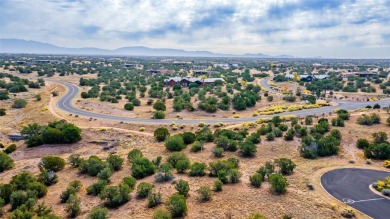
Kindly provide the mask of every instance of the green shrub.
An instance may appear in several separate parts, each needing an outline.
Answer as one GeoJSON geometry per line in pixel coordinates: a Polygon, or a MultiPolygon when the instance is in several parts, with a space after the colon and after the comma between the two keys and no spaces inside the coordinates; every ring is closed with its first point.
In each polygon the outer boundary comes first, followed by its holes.
{"type": "Polygon", "coordinates": [[[187,170],[189,169],[190,165],[190,161],[188,160],[179,160],[176,165],[175,168],[177,169],[178,173],[183,173],[187,170]]]}
{"type": "Polygon", "coordinates": [[[107,164],[98,157],[93,155],[94,156],[90,156],[86,161],[82,162],[81,163],[79,167],[81,173],[86,173],[91,176],[97,176],[103,169],[107,167],[107,164]]]}
{"type": "Polygon", "coordinates": [[[184,143],[183,139],[181,135],[175,135],[168,138],[165,143],[165,147],[170,151],[179,151],[183,150],[186,146],[184,143]]]}
{"type": "Polygon", "coordinates": [[[384,132],[376,132],[372,134],[373,139],[374,137],[374,142],[375,144],[386,143],[388,139],[388,137],[386,133],[384,132]]]}
{"type": "Polygon", "coordinates": [[[129,185],[129,187],[131,191],[134,190],[136,183],[136,179],[133,177],[125,177],[122,179],[122,183],[126,184],[128,187],[129,185]]]}
{"type": "Polygon", "coordinates": [[[207,165],[205,163],[199,162],[195,162],[191,165],[189,173],[190,176],[202,176],[206,175],[205,169],[206,171],[207,165]]]}
{"type": "Polygon", "coordinates": [[[23,171],[18,174],[12,177],[10,184],[12,184],[15,188],[17,190],[27,190],[28,188],[28,184],[35,181],[35,179],[30,172],[23,171]]]}
{"type": "Polygon", "coordinates": [[[17,148],[16,144],[10,144],[9,147],[8,145],[4,151],[6,154],[10,154],[16,150],[17,148]]]}
{"type": "Polygon", "coordinates": [[[108,210],[107,208],[95,207],[91,210],[91,211],[88,216],[89,219],[108,219],[108,210]]]}
{"type": "Polygon", "coordinates": [[[215,192],[219,192],[222,191],[223,183],[222,181],[218,179],[219,180],[214,181],[214,190],[215,192]]]}
{"type": "Polygon", "coordinates": [[[173,175],[171,170],[174,168],[168,163],[161,165],[157,174],[155,177],[156,182],[164,182],[171,181],[173,179],[173,175]]]}
{"type": "Polygon", "coordinates": [[[271,174],[269,178],[269,181],[273,190],[278,194],[282,194],[285,193],[286,190],[288,185],[286,178],[279,174],[271,174]]]}
{"type": "Polygon", "coordinates": [[[200,201],[206,202],[207,201],[211,200],[212,194],[212,192],[210,188],[206,186],[201,186],[198,190],[199,197],[200,201]]]}
{"type": "Polygon", "coordinates": [[[247,219],[266,219],[268,218],[258,213],[253,213],[255,214],[251,214],[247,219]]]}
{"type": "Polygon", "coordinates": [[[279,124],[278,128],[282,131],[283,131],[283,132],[288,130],[288,126],[285,124],[279,124]]]}
{"type": "Polygon", "coordinates": [[[0,173],[10,169],[14,166],[14,162],[6,153],[2,152],[0,152],[0,173]]]}
{"type": "Polygon", "coordinates": [[[292,161],[290,159],[284,158],[280,158],[275,160],[276,165],[279,167],[280,171],[280,173],[284,175],[288,175],[291,174],[296,166],[296,164],[292,161]]]}
{"type": "Polygon", "coordinates": [[[12,106],[12,108],[25,108],[27,104],[27,101],[23,99],[19,99],[15,100],[12,106]]]}
{"type": "Polygon", "coordinates": [[[130,111],[134,110],[134,104],[130,102],[128,104],[127,102],[124,106],[124,109],[130,111]]]}
{"type": "Polygon", "coordinates": [[[340,118],[334,118],[331,120],[332,126],[336,126],[343,127],[345,126],[344,120],[340,118]]]}
{"type": "Polygon", "coordinates": [[[180,152],[173,152],[169,157],[168,155],[167,161],[172,167],[176,168],[177,165],[179,161],[188,161],[189,164],[189,159],[184,153],[180,152]]]}
{"type": "Polygon", "coordinates": [[[72,194],[73,195],[74,195],[81,189],[82,185],[80,181],[76,180],[70,182],[66,190],[61,193],[60,198],[61,203],[66,203],[72,194]]]}
{"type": "Polygon", "coordinates": [[[250,176],[250,182],[253,187],[257,187],[257,188],[261,187],[261,185],[264,180],[263,176],[261,174],[257,173],[256,173],[252,176],[250,176]]]}
{"type": "Polygon", "coordinates": [[[330,135],[331,135],[337,139],[337,140],[341,140],[342,136],[341,132],[337,129],[332,129],[330,133],[330,135]]]}
{"type": "Polygon", "coordinates": [[[192,152],[197,152],[202,150],[203,148],[204,142],[200,141],[196,141],[192,144],[191,149],[192,152]]]}
{"type": "Polygon", "coordinates": [[[145,182],[140,183],[137,187],[137,197],[140,198],[144,198],[148,197],[151,193],[153,189],[154,186],[152,184],[145,182]]]}
{"type": "Polygon", "coordinates": [[[184,217],[187,213],[187,205],[186,200],[184,196],[179,194],[173,194],[166,203],[166,206],[168,210],[172,215],[174,217],[184,217]]]}
{"type": "Polygon", "coordinates": [[[82,162],[83,159],[79,156],[81,155],[75,154],[73,154],[68,157],[68,161],[72,167],[79,167],[82,162]]]}
{"type": "Polygon", "coordinates": [[[274,164],[271,162],[267,161],[264,166],[261,167],[257,170],[257,174],[258,172],[263,178],[264,179],[266,175],[269,179],[269,177],[273,172],[274,174],[274,168],[275,170],[274,164]]]}
{"type": "Polygon", "coordinates": [[[132,149],[128,154],[127,158],[131,163],[134,159],[138,158],[142,158],[143,156],[142,152],[138,149],[132,149]]]}
{"type": "Polygon", "coordinates": [[[180,179],[180,180],[176,182],[175,188],[178,192],[178,194],[182,195],[186,197],[187,197],[188,193],[190,190],[190,188],[188,182],[184,180],[180,179]]]}
{"type": "Polygon", "coordinates": [[[170,135],[170,134],[167,128],[163,127],[159,127],[161,128],[157,128],[154,132],[154,136],[157,141],[161,142],[166,140],[170,135]]]}
{"type": "Polygon", "coordinates": [[[155,110],[160,111],[165,111],[166,109],[165,103],[163,101],[159,100],[158,100],[154,103],[153,107],[155,110]]]}
{"type": "Polygon", "coordinates": [[[132,161],[132,176],[137,179],[140,179],[154,174],[156,170],[156,168],[151,161],[146,158],[137,158],[132,161]]]}
{"type": "Polygon", "coordinates": [[[364,139],[358,139],[356,145],[359,149],[363,149],[368,147],[369,145],[369,144],[368,140],[364,139]]]}
{"type": "Polygon", "coordinates": [[[195,141],[196,137],[194,133],[190,132],[184,132],[182,135],[183,140],[185,145],[191,144],[195,141]]]}
{"type": "Polygon", "coordinates": [[[109,166],[113,171],[117,171],[121,169],[124,161],[125,160],[118,155],[110,154],[107,158],[107,162],[109,166]]]}
{"type": "Polygon", "coordinates": [[[107,167],[103,169],[98,173],[97,177],[101,180],[105,180],[110,181],[109,178],[111,177],[112,173],[111,169],[108,167],[107,167]]]}
{"type": "Polygon", "coordinates": [[[165,117],[165,112],[163,111],[156,111],[154,114],[153,118],[156,119],[164,119],[165,117]]]}
{"type": "Polygon", "coordinates": [[[58,177],[54,171],[51,171],[45,170],[41,172],[38,177],[38,181],[48,186],[52,185],[58,182],[58,177]]]}
{"type": "Polygon", "coordinates": [[[75,195],[73,194],[68,198],[66,208],[66,212],[68,213],[68,217],[70,218],[74,218],[79,215],[81,211],[80,204],[80,199],[75,195]]]}
{"type": "Polygon", "coordinates": [[[129,186],[126,184],[122,183],[118,185],[120,186],[106,186],[103,190],[99,195],[99,197],[103,200],[105,200],[105,205],[108,207],[112,208],[120,206],[124,204],[129,201],[131,197],[130,196],[129,194],[131,190],[129,186]]]}
{"type": "Polygon", "coordinates": [[[248,136],[246,141],[252,142],[253,144],[257,144],[261,142],[260,134],[256,132],[253,133],[249,136],[248,136]]]}
{"type": "Polygon", "coordinates": [[[32,182],[31,181],[28,185],[28,190],[33,191],[34,191],[37,197],[37,198],[41,198],[45,196],[47,193],[47,189],[46,185],[43,184],[43,183],[36,181],[32,182]]]}
{"type": "Polygon", "coordinates": [[[65,161],[63,158],[52,156],[47,156],[42,158],[40,164],[43,168],[47,170],[51,170],[55,172],[57,172],[61,170],[65,167],[65,161]]]}
{"type": "Polygon", "coordinates": [[[164,209],[158,209],[154,212],[153,217],[153,219],[172,219],[172,214],[168,211],[164,209]]]}
{"type": "Polygon", "coordinates": [[[271,132],[272,133],[268,133],[266,137],[267,140],[269,141],[273,141],[275,138],[275,134],[271,132]]]}
{"type": "Polygon", "coordinates": [[[10,195],[10,200],[11,210],[15,210],[16,209],[20,206],[26,203],[29,198],[26,192],[24,191],[19,190],[17,191],[12,192],[11,197],[10,195]]]}
{"type": "Polygon", "coordinates": [[[241,143],[240,144],[240,152],[242,155],[242,156],[246,157],[250,157],[254,155],[257,151],[257,148],[255,144],[249,141],[245,141],[241,143]]]}
{"type": "Polygon", "coordinates": [[[212,151],[214,156],[218,158],[222,157],[223,155],[224,149],[222,148],[214,147],[212,151]]]}
{"type": "Polygon", "coordinates": [[[6,114],[6,109],[2,108],[0,108],[0,116],[5,116],[6,114]]]}
{"type": "Polygon", "coordinates": [[[151,208],[152,208],[161,204],[162,202],[162,197],[160,192],[156,193],[153,193],[148,196],[148,207],[151,208]]]}
{"type": "Polygon", "coordinates": [[[101,192],[108,183],[108,181],[106,180],[100,180],[97,182],[92,184],[88,187],[87,187],[86,191],[87,189],[87,194],[96,196],[97,195],[101,192]]]}
{"type": "Polygon", "coordinates": [[[286,133],[284,137],[285,140],[288,141],[292,141],[294,138],[294,130],[293,129],[289,129],[286,133]]]}
{"type": "Polygon", "coordinates": [[[305,125],[312,125],[313,123],[313,118],[311,117],[305,117],[305,125]]]}

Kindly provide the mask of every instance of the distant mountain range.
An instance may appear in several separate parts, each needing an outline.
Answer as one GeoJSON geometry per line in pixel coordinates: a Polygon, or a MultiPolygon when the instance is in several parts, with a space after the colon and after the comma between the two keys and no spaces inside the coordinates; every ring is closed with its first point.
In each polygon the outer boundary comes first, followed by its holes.
{"type": "Polygon", "coordinates": [[[260,58],[294,58],[293,56],[287,55],[272,56],[260,53],[256,54],[249,54],[249,53],[242,55],[225,54],[215,53],[208,51],[189,51],[177,49],[163,48],[151,48],[139,46],[131,47],[123,47],[116,49],[112,50],[86,47],[87,48],[73,48],[61,47],[46,43],[16,39],[0,39],[0,53],[16,53],[39,54],[60,54],[83,55],[112,55],[135,56],[176,56],[199,57],[237,57],[260,58]]]}

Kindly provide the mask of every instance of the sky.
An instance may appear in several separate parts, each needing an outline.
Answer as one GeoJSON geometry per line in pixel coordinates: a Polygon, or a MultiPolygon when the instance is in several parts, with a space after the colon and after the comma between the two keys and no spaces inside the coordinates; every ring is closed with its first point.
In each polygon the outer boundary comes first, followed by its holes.
{"type": "Polygon", "coordinates": [[[172,48],[190,50],[205,50],[217,53],[235,54],[260,53],[271,55],[289,54],[298,57],[314,57],[319,56],[333,58],[390,58],[390,0],[233,0],[229,1],[223,0],[0,0],[0,38],[10,38],[39,41],[60,46],[76,48],[83,47],[91,47],[111,49],[127,46],[143,46],[155,48],[172,48]]]}

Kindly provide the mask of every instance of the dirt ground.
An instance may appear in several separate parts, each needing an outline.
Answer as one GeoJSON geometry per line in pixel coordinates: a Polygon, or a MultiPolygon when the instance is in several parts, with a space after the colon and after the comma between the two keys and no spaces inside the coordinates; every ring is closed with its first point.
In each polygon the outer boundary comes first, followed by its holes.
{"type": "MultiPolygon", "coordinates": [[[[355,147],[356,139],[366,136],[371,140],[369,136],[374,132],[384,131],[390,134],[388,127],[382,124],[369,127],[356,125],[357,115],[353,115],[350,121],[346,122],[346,127],[339,128],[342,133],[342,150],[338,156],[309,160],[301,158],[298,151],[300,143],[299,139],[289,142],[279,139],[269,143],[263,137],[255,157],[251,158],[240,158],[240,170],[243,174],[239,183],[224,185],[222,193],[214,193],[212,201],[204,203],[199,202],[196,190],[201,186],[207,185],[211,187],[216,178],[204,177],[190,177],[186,174],[175,174],[175,180],[182,179],[188,180],[191,188],[189,197],[187,198],[188,208],[188,218],[244,218],[254,212],[259,212],[270,218],[280,218],[285,214],[289,214],[296,218],[340,218],[340,213],[346,206],[332,197],[323,190],[320,184],[320,176],[330,169],[348,167],[357,167],[379,169],[384,170],[380,161],[374,161],[372,165],[367,165],[361,151],[355,147]],[[263,163],[282,157],[286,157],[291,159],[298,165],[293,174],[287,177],[289,185],[286,195],[273,195],[269,188],[267,181],[259,188],[252,188],[249,183],[249,178],[263,163]],[[306,182],[314,184],[314,191],[307,190],[306,182]],[[356,161],[351,165],[350,160],[356,161]]],[[[85,157],[96,155],[102,158],[106,158],[110,152],[104,151],[102,141],[112,139],[120,139],[119,143],[115,150],[117,154],[124,158],[131,149],[139,148],[149,160],[161,155],[164,159],[171,153],[165,150],[163,143],[156,142],[151,135],[153,130],[149,128],[144,132],[138,133],[117,129],[104,128],[99,129],[85,128],[82,135],[84,139],[76,144],[69,145],[49,146],[45,145],[33,148],[27,148],[23,145],[19,146],[18,150],[11,155],[16,164],[13,169],[2,173],[1,183],[8,182],[12,176],[23,170],[30,171],[35,174],[39,173],[37,165],[41,156],[54,155],[66,158],[73,153],[77,153],[85,157]]],[[[65,205],[59,203],[59,196],[71,180],[78,179],[82,182],[84,188],[80,191],[82,214],[77,218],[85,218],[91,208],[103,204],[98,197],[88,196],[85,189],[97,180],[97,178],[79,174],[77,170],[68,166],[58,173],[60,182],[48,188],[48,195],[42,199],[59,215],[65,216],[65,205]]],[[[150,218],[154,210],[146,207],[148,201],[135,198],[135,191],[132,191],[132,200],[117,209],[111,209],[109,213],[110,217],[125,218],[150,218]]],[[[202,153],[191,153],[189,145],[184,151],[193,162],[200,161],[207,163],[216,160],[211,153],[214,143],[207,143],[202,153]]],[[[162,193],[164,202],[175,192],[174,185],[170,183],[156,184],[154,190],[162,193]]],[[[123,177],[130,176],[130,165],[126,162],[121,170],[113,174],[111,185],[117,185],[123,177]]],[[[224,158],[237,157],[237,152],[227,152],[224,158]]],[[[137,182],[154,182],[154,177],[150,176],[137,182]]],[[[382,110],[381,115],[383,120],[388,116],[382,110]]],[[[363,215],[358,214],[358,218],[367,218],[363,215]]]]}

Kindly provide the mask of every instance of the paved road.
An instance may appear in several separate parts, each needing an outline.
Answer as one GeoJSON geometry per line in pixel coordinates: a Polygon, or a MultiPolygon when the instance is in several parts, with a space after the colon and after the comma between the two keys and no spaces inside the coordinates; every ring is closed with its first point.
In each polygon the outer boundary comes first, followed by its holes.
{"type": "Polygon", "coordinates": [[[137,123],[169,124],[173,121],[179,124],[197,124],[200,122],[206,122],[211,124],[220,122],[225,123],[231,123],[254,122],[261,118],[271,118],[276,115],[294,115],[298,116],[319,115],[332,112],[336,109],[343,109],[350,110],[355,109],[362,108],[368,105],[368,104],[372,105],[378,103],[384,106],[390,105],[390,99],[383,99],[378,101],[364,102],[338,101],[339,105],[337,106],[332,106],[313,109],[308,109],[292,112],[288,112],[271,115],[258,116],[254,117],[242,118],[218,118],[196,119],[159,119],[161,120],[142,118],[131,118],[112,115],[101,114],[87,111],[78,108],[72,105],[72,100],[79,94],[79,88],[75,85],[66,82],[62,82],[51,80],[47,80],[49,81],[61,84],[68,88],[68,92],[58,101],[57,106],[62,110],[75,115],[84,116],[89,118],[106,119],[106,120],[119,121],[137,123]]]}
{"type": "Polygon", "coordinates": [[[344,169],[339,169],[330,171],[324,174],[321,178],[321,182],[324,188],[333,196],[339,200],[375,219],[390,219],[390,200],[375,194],[369,189],[369,185],[379,179],[383,179],[388,176],[390,176],[390,172],[353,168],[348,168],[344,169]]]}
{"type": "Polygon", "coordinates": [[[267,89],[270,93],[277,93],[277,91],[271,88],[270,84],[267,82],[271,79],[267,78],[264,78],[260,80],[261,85],[267,89]]]}

